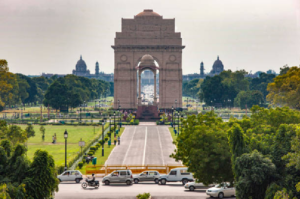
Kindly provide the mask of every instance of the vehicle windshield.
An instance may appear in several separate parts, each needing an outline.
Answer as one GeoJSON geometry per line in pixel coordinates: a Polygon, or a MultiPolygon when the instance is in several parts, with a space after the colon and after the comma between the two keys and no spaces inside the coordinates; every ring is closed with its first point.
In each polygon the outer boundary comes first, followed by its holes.
{"type": "Polygon", "coordinates": [[[216,188],[228,187],[228,184],[226,183],[223,183],[215,185],[216,188]]]}

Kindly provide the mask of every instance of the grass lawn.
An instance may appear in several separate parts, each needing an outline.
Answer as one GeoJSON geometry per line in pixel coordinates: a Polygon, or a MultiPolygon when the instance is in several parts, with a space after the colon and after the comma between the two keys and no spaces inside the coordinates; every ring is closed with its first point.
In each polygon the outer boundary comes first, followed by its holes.
{"type": "MultiPolygon", "coordinates": [[[[171,136],[174,142],[175,140],[176,142],[177,136],[175,136],[175,134],[173,130],[173,127],[169,127],[169,130],[171,134],[171,136]]],[[[178,129],[176,128],[175,128],[176,130],[178,129]]]]}
{"type": "MultiPolygon", "coordinates": [[[[102,147],[99,148],[94,155],[94,157],[97,157],[97,165],[104,165],[106,161],[114,147],[117,147],[117,145],[115,146],[113,142],[113,134],[112,137],[112,144],[109,149],[108,146],[107,142],[105,143],[104,148],[104,155],[102,158],[102,147]]],[[[76,170],[79,170],[83,174],[85,175],[86,173],[86,165],[88,164],[84,164],[84,166],[80,169],[77,166],[76,170]]],[[[125,128],[123,127],[122,127],[119,134],[117,135],[121,136],[125,128]]],[[[88,165],[92,165],[91,161],[88,165]]]]}
{"type": "MultiPolygon", "coordinates": [[[[80,152],[80,147],[77,145],[81,138],[85,141],[86,145],[102,133],[102,126],[95,127],[95,135],[94,132],[94,126],[58,126],[46,125],[44,126],[46,130],[45,133],[45,142],[42,141],[42,136],[39,130],[40,126],[38,125],[34,125],[35,137],[31,137],[28,141],[28,147],[27,156],[32,159],[36,150],[40,149],[48,151],[48,153],[52,155],[55,161],[56,166],[64,165],[65,157],[65,145],[64,132],[66,129],[68,133],[67,146],[67,162],[73,158],[80,152]],[[56,132],[57,142],[56,144],[52,144],[52,137],[56,132]]],[[[27,125],[20,125],[21,129],[25,129],[27,125]]]]}

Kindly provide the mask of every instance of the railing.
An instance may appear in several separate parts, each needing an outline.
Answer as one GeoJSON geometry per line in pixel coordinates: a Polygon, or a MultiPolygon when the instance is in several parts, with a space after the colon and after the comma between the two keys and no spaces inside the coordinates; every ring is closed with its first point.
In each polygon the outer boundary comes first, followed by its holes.
{"type": "Polygon", "coordinates": [[[169,173],[170,170],[175,168],[186,167],[182,165],[138,165],[87,165],[86,168],[86,174],[92,174],[92,173],[96,174],[107,175],[107,174],[112,172],[115,170],[131,170],[133,174],[138,174],[144,171],[154,170],[157,171],[162,174],[166,174],[169,173]]]}

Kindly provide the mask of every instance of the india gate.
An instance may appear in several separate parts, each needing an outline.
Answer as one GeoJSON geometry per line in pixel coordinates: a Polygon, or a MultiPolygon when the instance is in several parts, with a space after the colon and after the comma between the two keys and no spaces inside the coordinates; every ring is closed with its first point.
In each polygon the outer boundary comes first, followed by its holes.
{"type": "Polygon", "coordinates": [[[118,110],[119,106],[123,109],[142,110],[148,112],[155,109],[171,109],[172,107],[182,107],[182,50],[185,46],[182,45],[181,33],[175,31],[175,19],[165,19],[160,15],[152,10],[145,10],[138,14],[132,19],[122,19],[122,27],[121,32],[117,32],[112,48],[114,49],[114,59],[115,64],[114,69],[114,108],[118,110]],[[154,76],[154,88],[153,103],[150,107],[142,105],[141,90],[141,73],[145,70],[149,70],[153,72],[154,76]],[[159,100],[157,100],[156,87],[157,83],[155,78],[159,76],[159,100]]]}

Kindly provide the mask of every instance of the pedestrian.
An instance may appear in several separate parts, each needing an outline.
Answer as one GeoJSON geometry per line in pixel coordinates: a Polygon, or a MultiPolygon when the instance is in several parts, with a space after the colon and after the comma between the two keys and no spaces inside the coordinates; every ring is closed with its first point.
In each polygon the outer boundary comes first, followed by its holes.
{"type": "Polygon", "coordinates": [[[120,145],[120,136],[118,136],[118,145],[120,145]]]}
{"type": "Polygon", "coordinates": [[[52,136],[52,141],[53,139],[52,144],[54,144],[54,136],[52,136]]]}
{"type": "Polygon", "coordinates": [[[56,132],[54,135],[54,144],[56,144],[56,132]]]}
{"type": "Polygon", "coordinates": [[[117,139],[118,138],[114,137],[114,145],[116,145],[117,139]]]}

